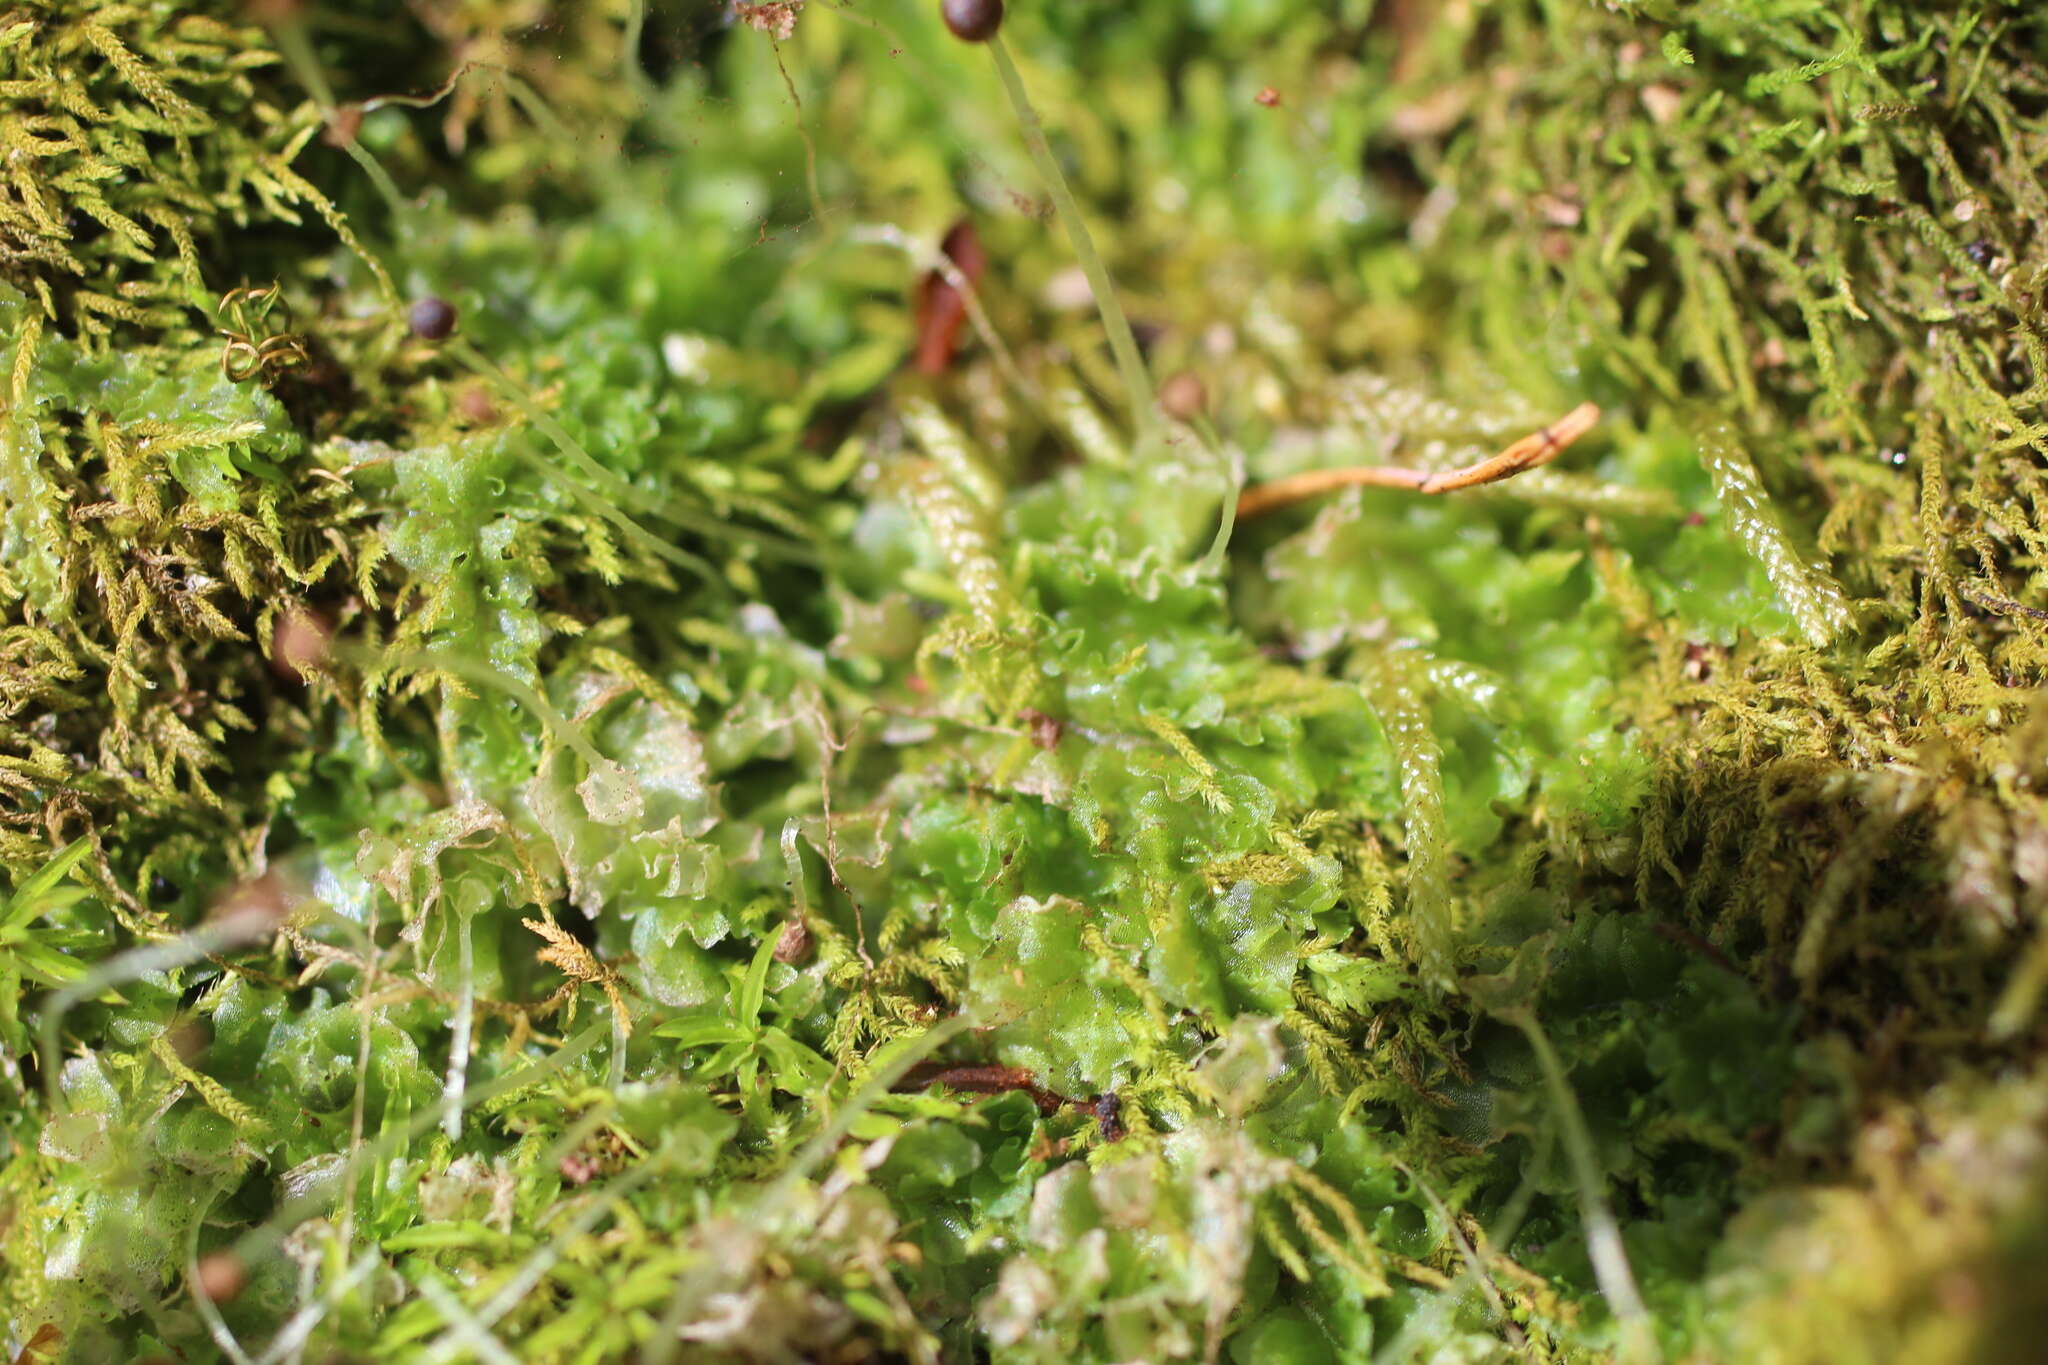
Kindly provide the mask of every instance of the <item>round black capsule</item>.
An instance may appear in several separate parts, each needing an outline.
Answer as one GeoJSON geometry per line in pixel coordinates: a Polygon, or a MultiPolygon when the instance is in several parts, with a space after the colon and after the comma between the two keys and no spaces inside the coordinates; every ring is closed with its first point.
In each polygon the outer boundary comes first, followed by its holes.
{"type": "Polygon", "coordinates": [[[1113,1091],[1097,1096],[1092,1106],[1103,1140],[1109,1142],[1120,1141],[1126,1133],[1121,1121],[1122,1100],[1113,1091]]]}
{"type": "Polygon", "coordinates": [[[970,42],[985,42],[996,33],[1004,16],[1003,0],[941,0],[941,11],[946,27],[959,39],[970,42]]]}
{"type": "Polygon", "coordinates": [[[452,334],[456,326],[457,312],[453,305],[436,296],[428,296],[413,302],[409,312],[409,328],[415,336],[427,340],[442,340],[452,334]]]}

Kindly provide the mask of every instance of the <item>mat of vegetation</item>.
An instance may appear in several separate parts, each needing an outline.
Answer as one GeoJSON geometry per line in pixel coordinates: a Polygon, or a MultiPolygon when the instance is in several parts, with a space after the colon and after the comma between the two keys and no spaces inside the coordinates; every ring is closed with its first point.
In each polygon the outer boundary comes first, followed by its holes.
{"type": "Polygon", "coordinates": [[[26,1362],[651,1362],[2028,1361],[2048,1329],[2048,705],[2048,16],[2035,4],[1890,0],[1354,0],[1107,5],[1074,0],[351,0],[25,0],[0,15],[0,1355],[26,1362]],[[1266,507],[1239,490],[1360,465],[1425,472],[1266,507]],[[1510,447],[1554,461],[1442,496],[1427,478],[1510,447]]]}

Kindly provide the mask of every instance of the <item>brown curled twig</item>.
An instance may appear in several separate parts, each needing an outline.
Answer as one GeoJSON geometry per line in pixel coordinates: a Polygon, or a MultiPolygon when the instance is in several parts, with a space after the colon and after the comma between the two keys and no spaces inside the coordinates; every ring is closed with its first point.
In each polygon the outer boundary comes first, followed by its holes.
{"type": "Polygon", "coordinates": [[[1240,496],[1236,513],[1239,520],[1250,518],[1348,486],[1396,488],[1424,494],[1440,494],[1497,482],[1546,464],[1595,425],[1601,413],[1597,405],[1585,402],[1550,425],[1511,444],[1489,459],[1459,469],[1435,472],[1391,466],[1362,466],[1310,471],[1249,487],[1240,496]]]}
{"type": "Polygon", "coordinates": [[[1018,1090],[1028,1093],[1042,1114],[1049,1116],[1074,1103],[1066,1097],[1038,1085],[1032,1073],[1024,1069],[997,1065],[949,1065],[927,1061],[912,1067],[891,1089],[897,1093],[916,1093],[936,1084],[958,1092],[994,1095],[1018,1090]]]}

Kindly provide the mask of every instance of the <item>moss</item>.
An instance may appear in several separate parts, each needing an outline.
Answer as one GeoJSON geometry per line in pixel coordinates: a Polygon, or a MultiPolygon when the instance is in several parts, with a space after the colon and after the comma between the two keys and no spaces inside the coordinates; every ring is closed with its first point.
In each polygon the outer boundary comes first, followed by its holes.
{"type": "Polygon", "coordinates": [[[741,7],[728,32],[666,4],[209,7],[49,4],[0,19],[6,410],[0,421],[0,989],[0,1247],[7,1351],[49,1358],[246,1358],[307,1347],[397,1360],[930,1359],[2001,1359],[2032,1341],[2043,984],[2041,500],[2038,142],[2048,134],[2042,22],[2022,8],[1941,16],[1906,5],[1011,6],[998,54],[954,42],[926,3],[741,7]],[[1445,498],[1367,487],[1232,523],[1241,486],[1344,465],[1462,468],[1592,400],[1605,417],[1548,468],[1445,498]],[[949,364],[915,372],[939,241],[966,220],[984,259],[936,273],[976,294],[949,364]],[[454,337],[412,336],[405,303],[432,293],[455,306],[454,337]],[[1155,412],[1150,377],[1187,369],[1209,401],[1155,412]],[[1021,92],[1046,116],[1044,147],[1012,113],[1021,92]]]}

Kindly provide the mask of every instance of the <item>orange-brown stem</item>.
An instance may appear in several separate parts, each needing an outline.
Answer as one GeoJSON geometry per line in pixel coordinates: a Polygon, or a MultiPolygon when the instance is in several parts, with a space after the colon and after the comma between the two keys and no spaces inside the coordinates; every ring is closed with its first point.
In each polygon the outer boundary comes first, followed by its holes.
{"type": "Polygon", "coordinates": [[[1392,466],[1364,466],[1309,471],[1249,487],[1239,496],[1237,518],[1250,518],[1347,486],[1365,486],[1403,489],[1424,494],[1440,494],[1500,481],[1547,463],[1596,424],[1601,410],[1588,401],[1546,427],[1511,444],[1487,460],[1455,470],[1433,472],[1392,466]]]}

